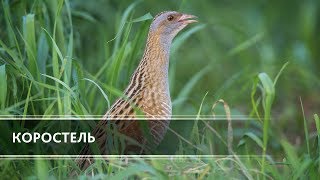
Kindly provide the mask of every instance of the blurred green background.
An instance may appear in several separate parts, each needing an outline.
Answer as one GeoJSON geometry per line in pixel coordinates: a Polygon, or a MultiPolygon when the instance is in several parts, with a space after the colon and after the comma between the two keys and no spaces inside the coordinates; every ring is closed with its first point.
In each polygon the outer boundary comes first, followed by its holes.
{"type": "MultiPolygon", "coordinates": [[[[273,81],[285,63],[290,62],[282,72],[275,86],[275,95],[271,111],[271,123],[269,133],[278,132],[270,141],[276,141],[280,137],[286,137],[299,153],[307,150],[301,145],[306,143],[304,125],[310,132],[310,140],[316,138],[316,127],[313,115],[319,113],[320,105],[319,91],[320,87],[320,35],[320,1],[314,0],[279,0],[252,0],[234,1],[230,0],[174,1],[128,1],[104,0],[88,1],[84,0],[52,1],[38,0],[34,1],[2,0],[0,10],[0,54],[1,114],[8,115],[47,115],[62,114],[85,115],[103,115],[108,108],[108,102],[97,86],[83,78],[87,78],[98,84],[105,92],[111,103],[118,97],[127,84],[142,55],[148,29],[151,21],[149,13],[153,16],[165,10],[175,10],[199,16],[199,23],[191,25],[178,35],[173,44],[170,62],[170,88],[174,115],[197,115],[200,109],[202,115],[211,115],[213,103],[222,98],[228,103],[231,109],[231,115],[241,115],[245,117],[257,118],[254,101],[258,100],[257,111],[263,116],[266,112],[259,98],[264,98],[263,87],[259,85],[256,93],[252,96],[259,72],[265,72],[273,81]],[[301,108],[300,97],[302,101],[305,117],[301,108]]],[[[239,139],[245,131],[256,132],[257,136],[262,137],[262,128],[250,130],[247,126],[239,125],[239,139]]],[[[223,108],[218,106],[216,114],[224,114],[223,108]]],[[[179,131],[189,131],[181,127],[175,127],[174,122],[172,127],[179,131]]],[[[271,153],[277,153],[279,149],[274,145],[271,153]]],[[[226,127],[222,126],[219,132],[226,133],[226,127]]]]}
{"type": "MultiPolygon", "coordinates": [[[[193,28],[192,34],[177,43],[171,55],[170,88],[172,99],[174,103],[174,114],[196,114],[203,97],[208,92],[203,112],[208,113],[213,102],[221,98],[228,102],[232,109],[234,114],[248,115],[252,109],[250,95],[254,76],[261,72],[266,72],[271,78],[275,77],[284,63],[290,62],[280,78],[276,88],[276,95],[273,110],[274,123],[286,130],[296,132],[300,129],[302,113],[299,100],[301,96],[305,109],[306,117],[311,121],[312,115],[320,109],[320,99],[318,95],[320,87],[319,72],[319,48],[320,43],[319,30],[319,1],[314,0],[302,1],[295,0],[291,1],[230,1],[142,1],[129,8],[133,1],[91,1],[79,0],[70,2],[70,8],[73,38],[72,51],[68,50],[70,30],[71,26],[64,4],[56,22],[56,41],[62,55],[72,59],[81,66],[82,76],[113,87],[121,91],[126,87],[130,76],[142,56],[147,31],[151,20],[129,24],[130,19],[135,19],[150,12],[153,16],[164,10],[174,10],[198,15],[200,23],[186,29],[193,28]],[[118,60],[119,71],[113,72],[114,66],[109,65],[118,60]],[[187,84],[196,76],[194,83],[185,90],[187,84]],[[85,73],[89,73],[95,77],[90,77],[85,73]],[[123,14],[128,7],[128,14],[123,14]],[[289,129],[288,124],[294,124],[289,129]]],[[[29,13],[34,14],[35,32],[35,49],[41,46],[41,50],[35,50],[39,72],[51,74],[52,59],[50,39],[41,28],[45,28],[52,37],[54,27],[55,11],[59,6],[57,2],[41,1],[4,1],[2,3],[0,22],[1,26],[0,35],[2,41],[13,50],[19,45],[22,62],[28,66],[28,55],[25,49],[23,34],[23,16],[29,13]],[[11,17],[9,23],[5,15],[6,10],[11,17]],[[11,31],[15,32],[17,41],[15,40],[11,31]]],[[[94,87],[89,83],[80,82],[83,87],[89,84],[90,89],[81,90],[82,102],[90,114],[101,115],[106,111],[107,101],[103,101],[98,89],[94,87]]],[[[27,93],[27,88],[23,88],[18,92],[9,92],[13,85],[10,79],[17,74],[11,74],[8,78],[8,94],[6,101],[8,106],[25,98],[27,93]]],[[[33,113],[28,107],[28,114],[43,114],[47,107],[35,108],[33,113]]],[[[2,49],[1,64],[9,64],[2,49]]],[[[108,93],[111,104],[117,96],[104,89],[108,93]]],[[[23,113],[23,103],[14,110],[18,114],[23,113]]],[[[79,82],[70,82],[71,87],[79,82]]],[[[42,94],[42,98],[50,96],[42,94]]]]}

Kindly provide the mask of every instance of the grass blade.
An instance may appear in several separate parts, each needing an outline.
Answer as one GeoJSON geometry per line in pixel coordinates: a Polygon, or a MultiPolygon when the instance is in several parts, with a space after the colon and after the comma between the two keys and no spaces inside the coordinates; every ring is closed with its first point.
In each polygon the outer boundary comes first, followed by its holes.
{"type": "Polygon", "coordinates": [[[176,38],[175,38],[173,43],[172,46],[171,51],[171,55],[175,53],[178,48],[181,47],[182,44],[193,34],[205,28],[207,26],[204,24],[199,24],[201,25],[196,25],[198,26],[193,27],[180,35],[176,38]]]}
{"type": "Polygon", "coordinates": [[[40,74],[51,79],[55,81],[63,86],[70,92],[71,92],[71,96],[72,94],[75,98],[75,95],[72,89],[64,82],[56,78],[45,74],[40,74]]]}
{"type": "Polygon", "coordinates": [[[2,110],[4,109],[6,104],[7,88],[7,81],[6,68],[5,64],[0,66],[0,109],[2,110]]]}
{"type": "Polygon", "coordinates": [[[153,18],[151,14],[149,13],[148,13],[144,15],[129,22],[132,23],[133,23],[145,21],[153,18]]]}
{"type": "Polygon", "coordinates": [[[315,124],[316,124],[317,136],[318,148],[317,146],[318,158],[318,172],[320,172],[320,120],[317,114],[314,114],[315,124]]]}
{"type": "Polygon", "coordinates": [[[39,160],[36,160],[35,165],[36,172],[38,177],[38,179],[48,179],[49,176],[48,171],[49,173],[48,168],[48,164],[45,160],[41,159],[37,159],[39,160]]]}
{"type": "Polygon", "coordinates": [[[262,173],[265,173],[265,166],[266,166],[265,162],[266,152],[267,154],[268,138],[269,126],[271,114],[271,109],[275,94],[274,84],[270,78],[266,73],[260,73],[258,76],[259,79],[262,85],[263,97],[264,121],[263,119],[263,146],[262,165],[262,173]]]}
{"type": "Polygon", "coordinates": [[[193,88],[196,84],[202,77],[204,75],[210,70],[210,67],[206,67],[204,68],[192,77],[189,81],[182,89],[175,100],[174,99],[173,103],[175,106],[179,106],[184,102],[191,92],[193,88]]]}
{"type": "Polygon", "coordinates": [[[36,43],[34,21],[34,14],[27,14],[27,15],[23,17],[23,35],[25,42],[25,47],[27,52],[28,62],[28,67],[31,73],[35,79],[39,81],[40,77],[36,58],[37,54],[36,43]]]}
{"type": "Polygon", "coordinates": [[[245,41],[239,45],[232,49],[228,52],[227,56],[233,56],[247,49],[258,42],[262,39],[263,39],[264,35],[264,33],[259,33],[257,34],[251,38],[245,41]]]}
{"type": "Polygon", "coordinates": [[[244,145],[246,140],[244,139],[247,137],[253,140],[257,145],[263,149],[263,143],[261,139],[253,133],[252,132],[248,132],[244,134],[242,139],[240,141],[238,145],[238,147],[243,145],[243,143],[244,145]]]}
{"type": "Polygon", "coordinates": [[[309,137],[307,122],[305,116],[304,108],[303,105],[301,97],[300,98],[300,103],[303,117],[304,131],[305,135],[305,139],[307,147],[307,151],[310,158],[311,153],[310,155],[309,137]]]}
{"type": "Polygon", "coordinates": [[[110,103],[109,99],[107,95],[103,90],[97,83],[92,80],[85,78],[83,79],[86,80],[92,83],[96,86],[97,86],[100,91],[104,97],[108,104],[108,109],[110,109],[110,103]]]}

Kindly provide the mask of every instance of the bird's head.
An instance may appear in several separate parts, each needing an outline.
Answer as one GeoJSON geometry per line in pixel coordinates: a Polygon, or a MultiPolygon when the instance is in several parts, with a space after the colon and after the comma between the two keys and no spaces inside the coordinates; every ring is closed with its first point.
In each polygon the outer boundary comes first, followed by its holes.
{"type": "Polygon", "coordinates": [[[150,27],[150,32],[154,33],[159,36],[165,38],[171,39],[172,40],[177,34],[180,31],[184,28],[185,28],[188,24],[193,23],[198,21],[194,19],[198,18],[197,17],[193,15],[185,14],[174,11],[165,11],[156,15],[150,27]]]}

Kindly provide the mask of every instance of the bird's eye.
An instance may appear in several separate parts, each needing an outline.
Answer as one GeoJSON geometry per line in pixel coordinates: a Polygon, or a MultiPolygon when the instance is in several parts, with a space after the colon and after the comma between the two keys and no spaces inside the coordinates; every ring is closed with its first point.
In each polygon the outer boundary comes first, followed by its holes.
{"type": "Polygon", "coordinates": [[[168,21],[171,21],[175,18],[171,15],[169,15],[167,18],[168,21]]]}

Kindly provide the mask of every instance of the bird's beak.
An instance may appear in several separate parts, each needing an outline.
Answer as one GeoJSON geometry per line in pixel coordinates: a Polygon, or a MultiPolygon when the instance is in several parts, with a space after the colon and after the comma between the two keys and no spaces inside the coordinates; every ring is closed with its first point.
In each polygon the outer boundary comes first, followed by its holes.
{"type": "Polygon", "coordinates": [[[188,24],[198,22],[197,19],[196,21],[197,16],[186,14],[181,14],[183,15],[179,18],[178,22],[182,22],[186,24],[188,24]]]}

